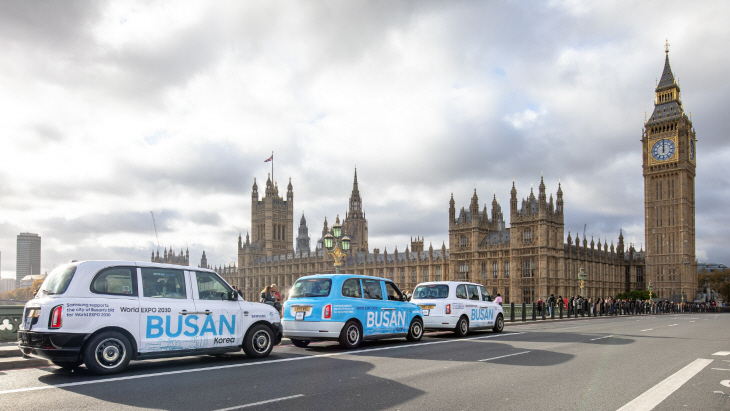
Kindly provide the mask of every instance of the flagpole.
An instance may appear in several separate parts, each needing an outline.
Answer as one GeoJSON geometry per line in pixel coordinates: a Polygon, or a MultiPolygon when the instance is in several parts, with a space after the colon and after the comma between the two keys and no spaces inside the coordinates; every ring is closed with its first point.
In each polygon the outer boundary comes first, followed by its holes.
{"type": "Polygon", "coordinates": [[[274,176],[274,169],[273,164],[274,166],[273,154],[273,150],[272,152],[272,156],[271,154],[272,162],[271,160],[272,165],[271,163],[272,171],[271,173],[272,177],[272,184],[275,181],[274,176]]]}

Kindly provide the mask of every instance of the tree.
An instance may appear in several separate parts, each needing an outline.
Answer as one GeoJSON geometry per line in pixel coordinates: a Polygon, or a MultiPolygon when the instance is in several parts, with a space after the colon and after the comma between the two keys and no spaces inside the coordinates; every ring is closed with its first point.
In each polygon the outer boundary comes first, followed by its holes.
{"type": "Polygon", "coordinates": [[[30,287],[19,288],[9,291],[0,294],[0,299],[5,300],[28,301],[34,297],[36,291],[42,284],[44,280],[35,280],[30,287]]]}
{"type": "Polygon", "coordinates": [[[717,270],[710,272],[703,270],[698,274],[698,284],[705,288],[709,286],[713,290],[720,294],[725,301],[730,300],[730,269],[724,269],[722,270],[717,270]]]}

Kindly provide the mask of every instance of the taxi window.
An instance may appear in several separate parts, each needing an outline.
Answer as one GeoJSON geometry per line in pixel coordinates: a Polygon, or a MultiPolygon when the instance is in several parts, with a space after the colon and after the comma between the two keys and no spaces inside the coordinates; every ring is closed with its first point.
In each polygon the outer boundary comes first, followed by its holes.
{"type": "Polygon", "coordinates": [[[466,286],[463,284],[461,284],[457,286],[456,291],[456,297],[459,298],[463,299],[467,299],[466,286]]]}
{"type": "Polygon", "coordinates": [[[430,285],[420,285],[414,290],[413,299],[434,299],[447,298],[448,296],[449,289],[448,285],[442,284],[434,284],[430,285]]]}
{"type": "Polygon", "coordinates": [[[382,300],[383,298],[381,285],[381,281],[377,280],[363,279],[362,281],[364,297],[367,299],[371,299],[382,300]]]}
{"type": "Polygon", "coordinates": [[[61,294],[65,292],[76,270],[76,265],[64,265],[56,268],[52,271],[44,281],[40,289],[43,293],[48,295],[61,294]]]}
{"type": "Polygon", "coordinates": [[[299,279],[294,285],[291,290],[289,298],[325,297],[329,296],[332,282],[332,280],[328,278],[312,278],[308,279],[299,279]]]}
{"type": "Polygon", "coordinates": [[[491,301],[491,298],[487,290],[484,286],[480,286],[479,288],[480,288],[482,299],[482,301],[491,301]]]}
{"type": "Polygon", "coordinates": [[[351,278],[344,281],[342,288],[342,296],[345,297],[362,298],[360,282],[357,278],[351,278]]]}
{"type": "Polygon", "coordinates": [[[195,272],[198,289],[198,299],[203,300],[226,300],[229,292],[233,290],[221,279],[215,274],[207,272],[195,272]]]}
{"type": "Polygon", "coordinates": [[[92,281],[90,289],[92,293],[100,294],[137,296],[136,268],[130,267],[111,267],[98,272],[92,281]]]}
{"type": "Polygon", "coordinates": [[[401,301],[403,300],[401,291],[396,287],[394,283],[388,282],[386,282],[386,290],[388,298],[388,300],[393,301],[401,301]]]}
{"type": "Polygon", "coordinates": [[[186,299],[187,297],[184,276],[184,272],[181,270],[158,268],[142,268],[143,293],[143,297],[161,298],[186,299]]]}
{"type": "Polygon", "coordinates": [[[480,300],[478,288],[476,285],[467,285],[468,297],[471,300],[480,300]]]}

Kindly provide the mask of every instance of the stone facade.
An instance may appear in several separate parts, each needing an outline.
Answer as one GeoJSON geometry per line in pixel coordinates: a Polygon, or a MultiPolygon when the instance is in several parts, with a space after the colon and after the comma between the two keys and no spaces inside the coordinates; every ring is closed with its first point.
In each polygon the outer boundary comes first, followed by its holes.
{"type": "MultiPolygon", "coordinates": [[[[667,54],[663,76],[657,87],[654,113],[646,123],[642,138],[645,187],[645,225],[646,252],[625,244],[621,231],[617,243],[592,239],[565,236],[563,191],[559,183],[555,196],[548,196],[542,177],[537,196],[532,192],[518,204],[517,191],[514,182],[510,193],[510,227],[506,227],[501,206],[494,195],[489,213],[485,204],[481,211],[476,189],[468,207],[462,207],[457,215],[453,194],[449,202],[449,247],[424,249],[423,240],[417,236],[403,252],[369,249],[367,223],[362,207],[356,172],[348,211],[342,224],[353,243],[341,272],[392,278],[402,290],[412,290],[418,282],[463,279],[483,284],[492,294],[501,293],[506,302],[532,302],[552,294],[566,296],[582,294],[587,297],[600,298],[647,287],[652,281],[654,292],[664,299],[682,292],[689,295],[698,287],[695,254],[694,200],[695,152],[696,139],[690,118],[684,114],[677,84],[671,72],[667,54]],[[582,291],[578,274],[583,267],[588,278],[582,291]]],[[[304,215],[301,220],[296,252],[293,248],[293,187],[289,180],[286,201],[279,196],[277,184],[268,179],[264,197],[260,201],[255,181],[252,194],[252,237],[238,238],[238,270],[223,274],[229,282],[240,286],[247,300],[258,300],[260,290],[268,284],[277,283],[285,298],[289,287],[301,276],[319,273],[334,273],[333,259],[322,247],[321,237],[312,251],[309,247],[309,238],[304,215]]],[[[321,236],[331,231],[325,218],[321,236]]]]}
{"type": "Polygon", "coordinates": [[[156,254],[153,250],[151,257],[151,262],[157,263],[174,264],[174,265],[189,266],[189,251],[187,250],[183,253],[182,248],[179,254],[175,254],[175,253],[170,246],[169,252],[165,248],[162,257],[157,250],[156,254]]]}
{"type": "Polygon", "coordinates": [[[669,63],[667,46],[662,76],[655,89],[654,111],[645,123],[642,139],[643,168],[645,199],[645,230],[647,279],[652,282],[654,292],[664,298],[676,296],[693,299],[697,285],[697,266],[695,252],[695,191],[694,186],[696,163],[696,136],[691,119],[685,112],[681,100],[680,88],[674,77],[669,63]]]}

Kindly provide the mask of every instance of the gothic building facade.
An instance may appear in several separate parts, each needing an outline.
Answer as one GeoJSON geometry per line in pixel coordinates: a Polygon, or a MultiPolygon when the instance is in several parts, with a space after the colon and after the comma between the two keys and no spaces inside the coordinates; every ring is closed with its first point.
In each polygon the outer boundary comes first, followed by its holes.
{"type": "Polygon", "coordinates": [[[165,247],[162,257],[158,250],[155,254],[154,250],[151,255],[151,262],[160,263],[188,266],[189,264],[189,251],[187,250],[183,253],[182,248],[179,254],[175,254],[175,253],[170,246],[169,252],[165,247]]]}
{"type": "Polygon", "coordinates": [[[645,232],[647,273],[655,291],[659,296],[670,295],[689,295],[693,300],[697,283],[697,266],[695,252],[695,198],[694,185],[696,165],[696,136],[691,119],[684,111],[679,86],[675,79],[669,63],[667,44],[664,68],[661,78],[655,89],[654,111],[645,123],[642,138],[643,169],[645,200],[645,232]]]}
{"type": "MultiPolygon", "coordinates": [[[[670,68],[667,54],[663,76],[656,88],[655,111],[646,123],[642,139],[645,192],[646,252],[624,242],[623,232],[619,232],[617,242],[591,238],[565,235],[563,190],[559,183],[555,195],[548,194],[542,177],[536,196],[533,190],[519,202],[514,181],[510,193],[508,228],[502,210],[495,194],[488,212],[486,203],[481,209],[476,189],[468,206],[457,210],[452,193],[449,203],[449,246],[424,248],[423,238],[417,237],[401,252],[369,248],[367,222],[362,206],[356,170],[348,210],[341,225],[351,239],[351,249],[341,271],[345,272],[393,279],[403,290],[412,290],[418,282],[462,279],[483,284],[493,294],[501,293],[506,302],[532,302],[552,294],[566,296],[581,294],[581,285],[578,274],[582,268],[588,276],[582,294],[588,297],[606,297],[637,289],[646,289],[650,281],[659,297],[668,298],[681,292],[692,295],[697,285],[694,218],[695,134],[691,121],[684,113],[677,85],[670,68]]],[[[259,300],[260,289],[275,282],[286,296],[289,287],[301,276],[319,273],[334,273],[333,259],[323,247],[321,237],[312,250],[306,220],[302,214],[294,251],[293,223],[293,188],[290,180],[285,199],[279,196],[277,184],[268,178],[264,196],[260,200],[255,180],[252,190],[251,234],[238,238],[238,270],[222,273],[230,283],[238,285],[248,300],[259,300]]],[[[325,217],[321,236],[331,231],[325,217]]]]}

